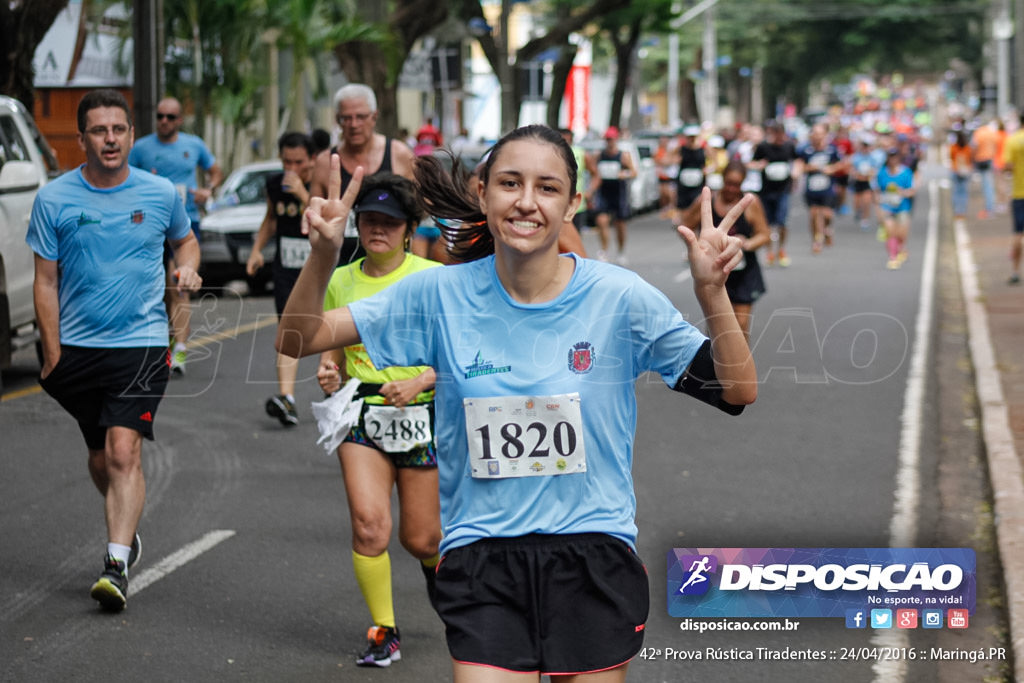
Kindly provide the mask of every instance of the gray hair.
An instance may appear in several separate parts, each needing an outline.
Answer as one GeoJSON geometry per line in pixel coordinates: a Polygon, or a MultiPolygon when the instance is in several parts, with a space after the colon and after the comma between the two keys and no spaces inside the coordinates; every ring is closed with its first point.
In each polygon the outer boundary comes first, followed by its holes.
{"type": "Polygon", "coordinates": [[[371,88],[364,84],[354,83],[350,83],[337,90],[333,98],[333,105],[336,111],[341,102],[354,99],[360,99],[364,100],[373,112],[377,112],[377,103],[375,94],[371,88]]]}

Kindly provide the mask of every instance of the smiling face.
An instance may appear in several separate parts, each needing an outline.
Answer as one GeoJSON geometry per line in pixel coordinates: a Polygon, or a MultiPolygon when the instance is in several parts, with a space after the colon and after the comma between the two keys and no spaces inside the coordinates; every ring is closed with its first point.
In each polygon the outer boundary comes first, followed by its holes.
{"type": "Polygon", "coordinates": [[[545,252],[554,249],[557,253],[557,238],[563,222],[571,220],[580,199],[571,183],[564,156],[550,143],[533,138],[524,138],[506,142],[496,153],[487,174],[487,179],[479,182],[478,195],[481,208],[487,217],[489,227],[494,238],[496,252],[505,249],[525,254],[545,252]]]}

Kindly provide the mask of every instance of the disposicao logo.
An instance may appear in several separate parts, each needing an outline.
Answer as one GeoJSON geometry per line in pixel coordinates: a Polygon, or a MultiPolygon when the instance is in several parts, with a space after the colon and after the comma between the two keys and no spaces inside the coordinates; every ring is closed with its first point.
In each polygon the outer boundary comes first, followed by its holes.
{"type": "Polygon", "coordinates": [[[716,572],[718,565],[718,559],[713,555],[692,555],[679,558],[680,566],[689,567],[682,583],[678,590],[679,595],[704,595],[712,585],[708,575],[716,572]]]}
{"type": "Polygon", "coordinates": [[[975,554],[971,548],[677,548],[668,553],[667,605],[670,616],[681,617],[840,617],[849,619],[857,610],[866,616],[874,610],[896,609],[957,608],[973,613],[976,597],[975,554]]]}

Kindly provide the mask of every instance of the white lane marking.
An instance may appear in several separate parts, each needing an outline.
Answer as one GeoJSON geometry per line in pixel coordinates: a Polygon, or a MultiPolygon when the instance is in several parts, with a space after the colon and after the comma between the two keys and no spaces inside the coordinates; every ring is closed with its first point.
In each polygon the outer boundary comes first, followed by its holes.
{"type": "MultiPolygon", "coordinates": [[[[931,352],[930,348],[934,301],[935,274],[938,246],[939,195],[937,182],[933,180],[929,184],[929,206],[926,244],[924,250],[918,309],[915,324],[915,334],[901,417],[901,429],[896,478],[894,509],[890,524],[890,548],[914,547],[918,521],[920,445],[922,416],[927,376],[927,362],[931,352]]],[[[875,683],[898,683],[904,680],[907,672],[905,660],[879,660],[872,666],[875,683]]],[[[876,630],[872,637],[872,644],[878,647],[902,648],[908,645],[907,631],[895,629],[876,630]]]]}
{"type": "Polygon", "coordinates": [[[678,284],[687,280],[691,277],[690,269],[686,269],[681,271],[676,275],[674,276],[673,281],[678,284]]]}
{"type": "Polygon", "coordinates": [[[135,595],[144,589],[222,542],[235,535],[235,530],[216,530],[209,532],[199,539],[187,545],[158,562],[156,566],[146,569],[131,579],[130,586],[131,595],[135,595]]]}

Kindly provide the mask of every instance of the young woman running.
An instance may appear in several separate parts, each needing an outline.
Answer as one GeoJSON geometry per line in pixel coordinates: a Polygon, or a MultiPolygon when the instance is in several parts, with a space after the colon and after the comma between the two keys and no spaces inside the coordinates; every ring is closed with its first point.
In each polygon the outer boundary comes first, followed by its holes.
{"type": "Polygon", "coordinates": [[[456,681],[538,681],[542,675],[581,681],[623,681],[629,661],[641,648],[648,609],[648,577],[636,553],[635,498],[631,475],[636,418],[635,381],[644,371],[658,372],[669,386],[735,414],[757,397],[756,369],[725,289],[726,278],[742,259],[742,239],[726,234],[749,200],[739,202],[717,227],[713,225],[709,195],[705,195],[700,236],[682,226],[696,293],[711,339],[686,322],[665,296],[629,270],[557,252],[558,233],[579,203],[573,152],[557,132],[543,126],[527,126],[503,136],[482,168],[475,196],[426,156],[415,172],[429,213],[462,223],[450,236],[454,255],[471,262],[416,273],[374,296],[324,312],[323,293],[337,257],[359,176],[341,197],[337,159],[333,160],[329,198],[315,201],[305,215],[313,252],[292,296],[276,341],[281,352],[297,355],[362,342],[376,365],[430,365],[437,372],[437,440],[443,537],[436,586],[437,610],[444,623],[456,681]]]}

